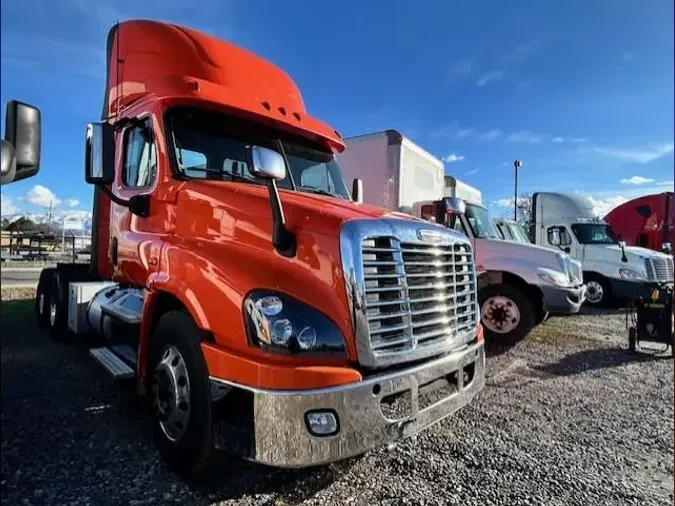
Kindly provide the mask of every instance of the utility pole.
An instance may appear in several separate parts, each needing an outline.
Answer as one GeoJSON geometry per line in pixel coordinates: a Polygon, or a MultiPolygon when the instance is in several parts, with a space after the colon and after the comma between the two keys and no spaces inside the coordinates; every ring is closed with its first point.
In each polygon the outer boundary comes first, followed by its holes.
{"type": "Polygon", "coordinates": [[[51,228],[52,220],[52,201],[50,200],[49,208],[48,221],[48,229],[50,233],[52,228],[52,226],[51,228]]]}
{"type": "Polygon", "coordinates": [[[513,164],[514,166],[515,174],[514,197],[514,221],[518,222],[517,221],[517,213],[518,207],[517,209],[518,181],[518,170],[522,165],[521,161],[515,160],[513,164]]]}

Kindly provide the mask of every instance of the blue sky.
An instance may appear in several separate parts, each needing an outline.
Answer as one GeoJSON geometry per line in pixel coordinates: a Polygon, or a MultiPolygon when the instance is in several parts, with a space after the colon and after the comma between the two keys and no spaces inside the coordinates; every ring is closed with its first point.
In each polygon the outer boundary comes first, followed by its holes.
{"type": "Polygon", "coordinates": [[[142,18],[164,19],[206,31],[248,48],[284,68],[299,84],[309,111],[337,128],[345,137],[394,127],[446,162],[446,172],[482,189],[485,203],[498,214],[508,212],[507,203],[513,192],[513,159],[523,160],[519,185],[523,192],[542,190],[587,193],[603,210],[629,197],[673,188],[673,0],[461,1],[344,0],[335,5],[327,2],[253,0],[165,1],[3,0],[1,10],[1,102],[14,98],[39,105],[43,113],[43,153],[41,173],[34,178],[2,189],[2,215],[18,211],[41,212],[46,202],[53,201],[60,212],[89,211],[92,191],[83,179],[83,141],[86,122],[98,120],[103,92],[104,54],[107,31],[117,19],[142,18]]]}

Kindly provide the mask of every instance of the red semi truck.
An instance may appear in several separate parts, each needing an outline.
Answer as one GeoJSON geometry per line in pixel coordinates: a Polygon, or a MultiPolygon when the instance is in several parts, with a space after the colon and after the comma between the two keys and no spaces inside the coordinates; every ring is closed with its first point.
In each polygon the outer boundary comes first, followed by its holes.
{"type": "Polygon", "coordinates": [[[137,393],[153,402],[157,446],[173,470],[191,476],[206,469],[214,446],[276,467],[303,467],[336,461],[417,433],[469,403],[485,384],[484,340],[477,313],[476,278],[470,241],[454,231],[361,203],[361,182],[356,180],[350,195],[333,154],[345,148],[338,131],[308,114],[297,86],[281,69],[247,51],[197,31],[167,23],[137,20],[118,24],[110,31],[107,48],[108,66],[101,122],[87,125],[85,179],[95,186],[91,266],[63,265],[42,271],[36,297],[37,317],[58,341],[88,335],[91,355],[116,378],[133,378],[137,393]]]}
{"type": "Polygon", "coordinates": [[[633,199],[618,206],[608,213],[604,219],[611,227],[618,240],[622,240],[628,245],[637,246],[668,253],[673,253],[674,229],[674,220],[675,222],[673,192],[664,192],[662,193],[643,196],[633,199]]]}

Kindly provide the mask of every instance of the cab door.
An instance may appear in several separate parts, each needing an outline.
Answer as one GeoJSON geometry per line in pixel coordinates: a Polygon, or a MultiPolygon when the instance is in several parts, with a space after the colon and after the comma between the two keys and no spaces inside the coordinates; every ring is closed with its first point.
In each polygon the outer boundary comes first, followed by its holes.
{"type": "Polygon", "coordinates": [[[117,149],[115,193],[119,198],[127,201],[133,197],[144,196],[148,205],[149,213],[132,212],[129,207],[115,203],[111,203],[110,258],[113,269],[113,279],[141,286],[145,285],[152,267],[156,266],[157,260],[152,247],[152,240],[157,231],[157,211],[151,204],[151,196],[157,185],[157,152],[151,117],[146,114],[133,120],[122,130],[117,133],[116,145],[117,149]]]}

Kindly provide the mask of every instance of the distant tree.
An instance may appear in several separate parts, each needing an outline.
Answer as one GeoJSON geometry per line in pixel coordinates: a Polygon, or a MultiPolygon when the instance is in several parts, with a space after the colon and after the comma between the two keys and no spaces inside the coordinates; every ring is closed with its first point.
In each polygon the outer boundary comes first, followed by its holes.
{"type": "Polygon", "coordinates": [[[531,206],[532,200],[532,196],[530,193],[521,195],[518,199],[517,205],[518,217],[518,223],[530,234],[530,230],[532,218],[532,210],[531,206]]]}

